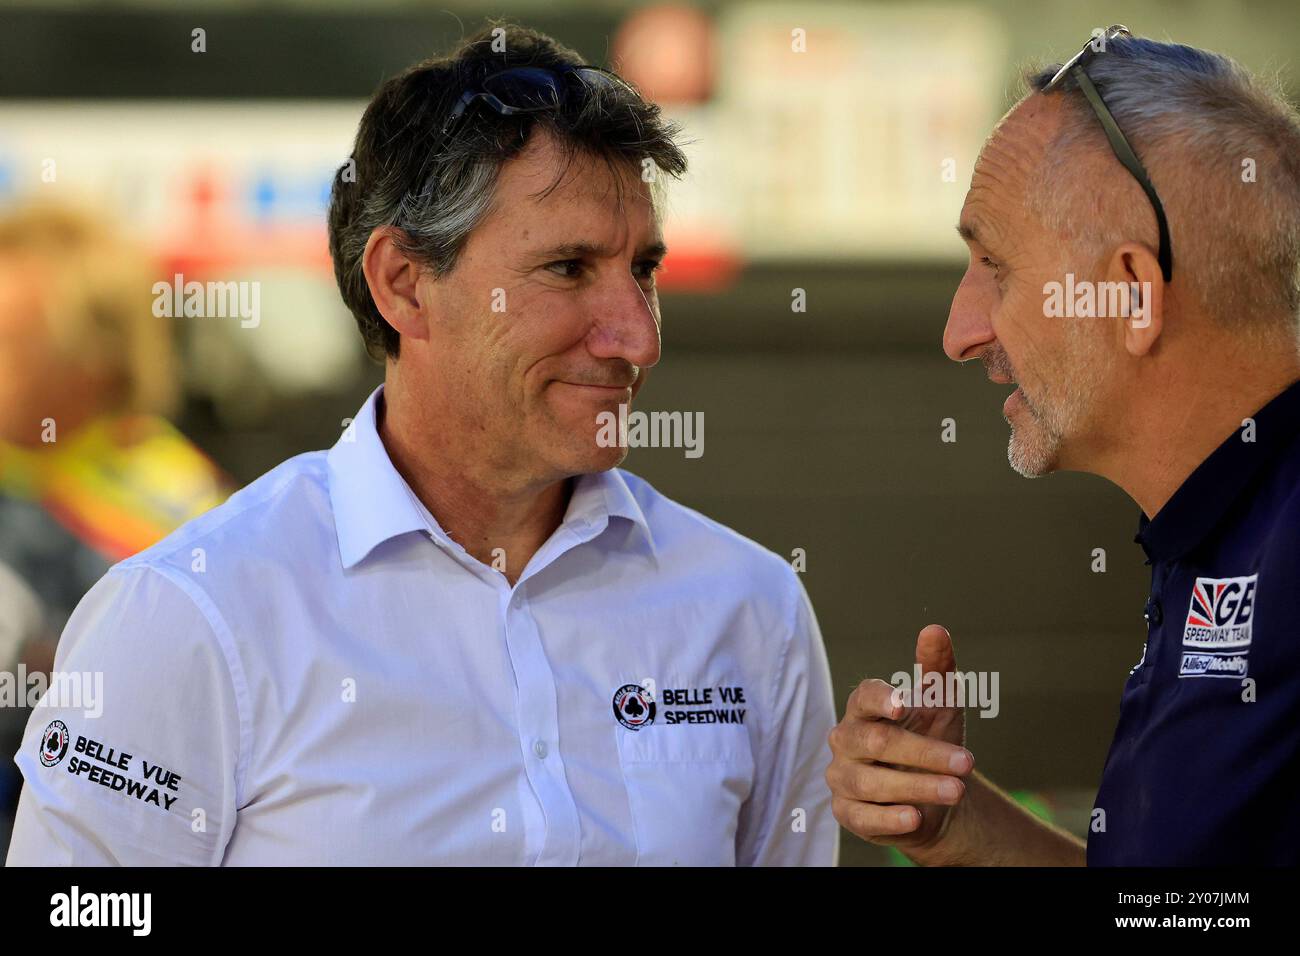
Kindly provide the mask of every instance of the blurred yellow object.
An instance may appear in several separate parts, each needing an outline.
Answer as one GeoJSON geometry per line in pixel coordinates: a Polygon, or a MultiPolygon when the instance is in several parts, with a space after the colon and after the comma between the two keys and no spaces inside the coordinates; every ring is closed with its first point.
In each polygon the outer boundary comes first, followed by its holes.
{"type": "Polygon", "coordinates": [[[33,447],[0,443],[0,494],[37,503],[79,540],[111,561],[118,561],[158,541],[177,526],[222,502],[229,495],[230,483],[220,469],[165,419],[140,414],[100,417],[57,443],[33,447]]]}

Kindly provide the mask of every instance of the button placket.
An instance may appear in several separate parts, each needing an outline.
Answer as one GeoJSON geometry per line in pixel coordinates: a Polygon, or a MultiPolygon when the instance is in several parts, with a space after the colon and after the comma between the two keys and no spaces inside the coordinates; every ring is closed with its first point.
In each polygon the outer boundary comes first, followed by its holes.
{"type": "Polygon", "coordinates": [[[1143,617],[1147,625],[1146,638],[1143,649],[1141,666],[1135,668],[1130,678],[1135,686],[1146,686],[1162,665],[1164,656],[1163,625],[1166,615],[1164,607],[1169,574],[1167,567],[1156,561],[1152,568],[1150,591],[1143,609],[1143,617]]]}
{"type": "Polygon", "coordinates": [[[1147,621],[1150,627],[1157,627],[1162,623],[1163,617],[1163,613],[1161,605],[1156,596],[1153,595],[1148,597],[1146,605],[1144,609],[1144,617],[1147,621]]]}
{"type": "Polygon", "coordinates": [[[554,675],[544,651],[536,625],[523,598],[523,581],[503,600],[503,623],[507,647],[516,676],[519,729],[526,774],[544,814],[546,833],[536,865],[573,865],[578,862],[580,835],[577,807],[567,783],[560,754],[552,745],[558,743],[558,707],[554,675]]]}

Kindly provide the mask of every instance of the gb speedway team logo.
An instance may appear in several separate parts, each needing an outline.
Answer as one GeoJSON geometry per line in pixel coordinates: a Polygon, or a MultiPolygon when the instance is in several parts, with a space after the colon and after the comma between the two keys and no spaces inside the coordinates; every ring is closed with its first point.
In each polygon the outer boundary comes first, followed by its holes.
{"type": "Polygon", "coordinates": [[[1257,581],[1257,575],[1219,579],[1198,577],[1192,592],[1183,638],[1183,646],[1197,651],[1184,650],[1179,677],[1218,677],[1241,678],[1246,677],[1257,581]]]}

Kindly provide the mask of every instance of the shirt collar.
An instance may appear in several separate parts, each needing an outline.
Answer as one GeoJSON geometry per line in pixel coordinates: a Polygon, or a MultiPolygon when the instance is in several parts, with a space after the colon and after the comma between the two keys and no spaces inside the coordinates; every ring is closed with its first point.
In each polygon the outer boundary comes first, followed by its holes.
{"type": "MultiPolygon", "coordinates": [[[[376,414],[383,391],[382,384],[372,392],[352,422],[327,454],[330,497],[343,567],[352,568],[384,541],[410,532],[429,532],[438,543],[461,550],[421,503],[391,462],[378,432],[376,414]]],[[[653,556],[656,547],[649,523],[620,470],[577,475],[562,527],[585,531],[584,541],[596,536],[615,517],[626,519],[639,531],[653,556]]]]}
{"type": "Polygon", "coordinates": [[[375,389],[327,455],[329,491],[343,567],[350,569],[381,543],[402,534],[429,530],[427,522],[416,508],[409,488],[392,463],[378,433],[376,414],[383,390],[382,384],[375,389]]]}
{"type": "Polygon", "coordinates": [[[648,520],[628,485],[624,475],[620,469],[611,469],[607,471],[582,474],[575,479],[570,500],[562,526],[569,526],[576,522],[584,522],[597,533],[607,525],[611,517],[626,519],[641,536],[652,557],[656,554],[655,542],[648,520]]]}
{"type": "Polygon", "coordinates": [[[1175,560],[1187,553],[1210,534],[1255,478],[1293,442],[1300,431],[1300,381],[1296,381],[1254,414],[1254,441],[1244,441],[1242,431],[1237,429],[1195,469],[1153,519],[1141,516],[1135,541],[1142,546],[1150,562],[1175,560]]]}

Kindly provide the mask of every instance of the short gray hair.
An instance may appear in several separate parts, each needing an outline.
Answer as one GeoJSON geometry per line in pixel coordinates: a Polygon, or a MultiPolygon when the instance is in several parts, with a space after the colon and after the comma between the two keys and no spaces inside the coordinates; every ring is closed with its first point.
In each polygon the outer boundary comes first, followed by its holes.
{"type": "MultiPolygon", "coordinates": [[[[453,269],[471,231],[490,214],[501,165],[521,151],[533,130],[545,131],[559,144],[567,161],[550,188],[556,188],[572,160],[581,154],[603,159],[611,168],[630,163],[644,170],[649,161],[657,171],[676,177],[686,172],[686,158],[675,140],[679,127],[662,119],[658,107],[622,84],[586,84],[557,111],[503,117],[482,109],[443,142],[438,134],[462,93],[493,73],[522,65],[552,69],[583,64],[578,55],[541,32],[493,20],[447,56],[421,62],[385,82],[368,105],[359,126],[352,155],[335,176],[328,215],[329,247],[341,296],[354,315],[368,351],[376,360],[399,355],[399,336],[378,311],[363,273],[362,259],[371,234],[377,227],[396,226],[399,249],[438,276],[453,269]]],[[[650,193],[657,194],[657,176],[650,193]]]]}
{"type": "MultiPolygon", "coordinates": [[[[1300,117],[1274,84],[1264,82],[1228,57],[1187,46],[1132,36],[1108,39],[1086,70],[1149,173],[1167,213],[1176,275],[1213,318],[1242,329],[1285,314],[1294,330],[1300,313],[1300,117]]],[[[1155,248],[1155,214],[1137,182],[1117,163],[1098,120],[1071,76],[1060,87],[1068,98],[1066,120],[1029,186],[1029,202],[1048,227],[1098,263],[1121,241],[1144,238],[1155,248]],[[1124,178],[1120,189],[1095,192],[1080,173],[1083,161],[1110,163],[1124,178]]],[[[1041,92],[1060,67],[1056,64],[1025,76],[1031,95],[1041,92]]]]}

